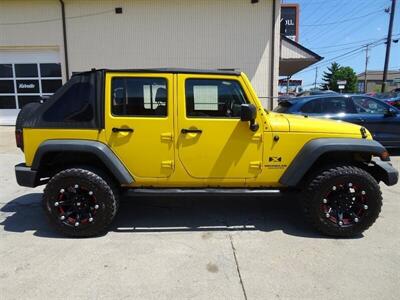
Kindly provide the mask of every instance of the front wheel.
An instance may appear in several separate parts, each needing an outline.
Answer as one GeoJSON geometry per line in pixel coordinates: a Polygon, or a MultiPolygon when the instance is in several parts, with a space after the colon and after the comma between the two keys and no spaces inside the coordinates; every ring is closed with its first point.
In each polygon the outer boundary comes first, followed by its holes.
{"type": "Polygon", "coordinates": [[[96,236],[104,233],[116,215],[118,204],[118,195],[117,190],[112,188],[112,184],[106,178],[86,169],[76,168],[70,168],[62,171],[56,174],[49,182],[44,190],[43,199],[43,207],[50,223],[56,230],[67,236],[76,237],[87,237],[96,236]]]}
{"type": "Polygon", "coordinates": [[[305,188],[303,202],[306,216],[313,226],[322,233],[330,236],[343,237],[353,237],[358,235],[369,228],[377,219],[381,210],[382,202],[382,198],[380,188],[376,180],[367,172],[360,168],[352,166],[334,166],[322,170],[313,176],[305,188]]]}

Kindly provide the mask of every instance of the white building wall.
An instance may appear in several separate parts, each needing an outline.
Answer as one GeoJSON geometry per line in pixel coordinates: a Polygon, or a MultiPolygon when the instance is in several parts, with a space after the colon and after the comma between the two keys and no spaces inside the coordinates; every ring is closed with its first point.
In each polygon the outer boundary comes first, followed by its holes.
{"type": "MultiPolygon", "coordinates": [[[[59,1],[51,0],[37,0],[33,1],[25,0],[0,0],[0,51],[7,52],[42,51],[58,51],[60,58],[64,57],[63,47],[62,28],[60,4],[59,1]]],[[[62,65],[64,66],[64,62],[61,58],[62,65]]],[[[65,69],[64,71],[63,77],[65,78],[65,69]]]]}
{"type": "MultiPolygon", "coordinates": [[[[276,17],[275,54],[274,91],[277,92],[279,48],[279,0],[262,0],[252,5],[249,0],[107,0],[100,1],[82,0],[65,0],[69,63],[70,72],[86,70],[92,68],[135,68],[158,67],[219,68],[237,68],[244,71],[250,78],[260,98],[266,103],[271,90],[271,75],[272,13],[273,1],[276,1],[276,17]],[[114,7],[123,7],[123,14],[115,14],[114,7]]],[[[37,47],[59,46],[61,61],[64,66],[64,60],[60,3],[56,0],[37,0],[33,1],[11,0],[0,0],[0,48],[37,47]]]]}

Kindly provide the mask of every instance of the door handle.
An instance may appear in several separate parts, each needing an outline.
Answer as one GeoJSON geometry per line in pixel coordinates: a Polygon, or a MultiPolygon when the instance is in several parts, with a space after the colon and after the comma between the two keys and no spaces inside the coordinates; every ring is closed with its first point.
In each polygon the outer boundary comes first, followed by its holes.
{"type": "Polygon", "coordinates": [[[181,133],[183,134],[192,133],[202,133],[202,130],[200,129],[181,129],[181,133]]]}
{"type": "Polygon", "coordinates": [[[135,130],[131,128],[119,128],[113,127],[112,130],[113,133],[124,132],[132,132],[135,130]]]}

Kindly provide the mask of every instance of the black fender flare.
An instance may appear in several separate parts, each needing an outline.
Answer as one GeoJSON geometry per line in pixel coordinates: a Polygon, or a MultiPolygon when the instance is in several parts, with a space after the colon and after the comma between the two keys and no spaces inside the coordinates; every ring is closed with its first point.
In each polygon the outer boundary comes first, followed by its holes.
{"type": "Polygon", "coordinates": [[[297,186],[307,172],[322,154],[333,152],[346,152],[363,153],[380,156],[386,149],[378,142],[374,140],[351,138],[321,138],[312,140],[305,144],[293,160],[279,180],[279,183],[288,187],[293,187],[297,186]]]}
{"type": "Polygon", "coordinates": [[[60,139],[56,140],[48,140],[41,143],[36,151],[31,168],[33,170],[39,170],[42,159],[45,154],[53,152],[74,152],[89,153],[94,155],[101,161],[102,161],[110,173],[117,179],[120,184],[131,184],[134,180],[134,179],[119,159],[107,145],[98,141],[86,140],[63,140],[60,139]]]}

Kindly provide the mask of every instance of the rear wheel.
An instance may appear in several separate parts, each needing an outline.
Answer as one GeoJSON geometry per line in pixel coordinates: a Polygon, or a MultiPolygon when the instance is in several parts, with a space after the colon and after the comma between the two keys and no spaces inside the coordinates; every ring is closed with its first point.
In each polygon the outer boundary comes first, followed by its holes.
{"type": "Polygon", "coordinates": [[[376,180],[368,173],[362,169],[352,166],[333,166],[317,173],[309,182],[305,189],[304,206],[307,218],[316,229],[322,233],[327,235],[341,237],[352,237],[360,234],[371,226],[377,219],[381,210],[382,202],[382,198],[380,188],[376,180]]]}
{"type": "Polygon", "coordinates": [[[43,207],[51,225],[62,234],[73,237],[87,237],[96,236],[104,233],[116,215],[118,206],[118,191],[105,177],[85,169],[75,168],[71,168],[62,171],[56,174],[49,182],[44,190],[43,199],[43,207]]]}

